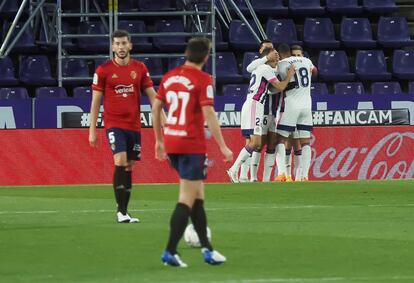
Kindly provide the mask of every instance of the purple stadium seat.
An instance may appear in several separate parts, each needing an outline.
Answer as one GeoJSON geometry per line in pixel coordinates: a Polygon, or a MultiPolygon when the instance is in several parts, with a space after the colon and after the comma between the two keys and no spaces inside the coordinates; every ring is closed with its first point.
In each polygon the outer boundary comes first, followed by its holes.
{"type": "Polygon", "coordinates": [[[246,84],[228,84],[223,87],[223,95],[226,96],[246,96],[248,91],[248,87],[250,87],[246,84]]]}
{"type": "Polygon", "coordinates": [[[0,86],[8,86],[17,85],[18,81],[16,77],[12,60],[8,57],[3,57],[5,58],[0,58],[0,86]]]}
{"type": "Polygon", "coordinates": [[[256,13],[260,15],[272,16],[283,15],[287,15],[288,13],[288,7],[283,6],[283,0],[252,0],[251,3],[256,13]]]}
{"type": "Polygon", "coordinates": [[[18,87],[14,88],[1,88],[0,91],[0,99],[28,99],[29,97],[26,88],[21,87],[18,87]]]}
{"type": "MultiPolygon", "coordinates": [[[[235,56],[232,52],[216,52],[216,81],[219,83],[238,83],[242,82],[243,78],[239,73],[237,68],[237,64],[235,56]]],[[[207,72],[211,73],[212,65],[210,58],[205,68],[207,72]]]]}
{"type": "Polygon", "coordinates": [[[149,71],[151,77],[154,82],[159,82],[164,73],[163,68],[162,62],[161,58],[143,57],[139,57],[141,58],[137,58],[137,60],[142,61],[147,67],[149,71]]]}
{"type": "Polygon", "coordinates": [[[359,48],[374,48],[376,45],[376,41],[373,40],[371,25],[367,18],[343,18],[341,24],[341,40],[346,47],[359,48]]]}
{"type": "Polygon", "coordinates": [[[274,19],[272,20],[268,20],[266,26],[266,34],[271,41],[275,43],[286,43],[291,45],[296,44],[302,45],[302,41],[298,41],[296,27],[295,22],[291,19],[274,19]]]}
{"type": "Polygon", "coordinates": [[[325,8],[320,6],[320,0],[289,0],[289,8],[292,13],[298,15],[321,15],[325,13],[325,8]]]}
{"type": "Polygon", "coordinates": [[[409,82],[408,85],[408,93],[410,94],[414,94],[414,82],[409,82]]]}
{"type": "MultiPolygon", "coordinates": [[[[136,1],[137,0],[121,0],[123,1],[118,1],[118,10],[121,11],[136,11],[138,8],[136,1]]],[[[109,2],[105,0],[106,4],[109,2]]]]}
{"type": "Polygon", "coordinates": [[[139,9],[145,11],[156,11],[169,10],[173,10],[172,6],[171,8],[170,0],[155,0],[157,1],[151,0],[139,0],[138,5],[139,9]]]}
{"type": "Polygon", "coordinates": [[[82,59],[75,59],[71,58],[69,59],[63,59],[62,62],[62,76],[65,77],[82,77],[85,79],[76,80],[72,80],[64,81],[65,84],[77,84],[81,83],[85,84],[86,82],[90,81],[89,74],[89,69],[87,63],[82,59]]]}
{"type": "Polygon", "coordinates": [[[410,35],[408,27],[407,20],[403,17],[380,17],[378,24],[378,41],[383,47],[398,48],[405,46],[413,45],[413,41],[410,39],[410,35]]]}
{"type": "Polygon", "coordinates": [[[90,86],[83,86],[79,87],[75,87],[73,90],[73,97],[76,98],[89,98],[89,100],[92,96],[92,90],[90,86]]]}
{"type": "Polygon", "coordinates": [[[246,69],[249,64],[254,60],[260,57],[259,53],[257,52],[245,52],[243,58],[242,70],[242,74],[245,79],[250,79],[251,75],[246,69]]]}
{"type": "MultiPolygon", "coordinates": [[[[146,33],[146,27],[144,21],[136,20],[129,20],[127,21],[119,21],[118,24],[118,28],[121,29],[126,30],[130,33],[133,34],[137,34],[146,33]]],[[[131,40],[133,45],[133,50],[138,52],[145,51],[149,51],[152,49],[152,45],[149,41],[148,37],[135,36],[131,36],[131,40]]]]}
{"type": "Polygon", "coordinates": [[[358,6],[358,0],[326,0],[326,10],[332,13],[347,14],[357,14],[362,13],[364,7],[358,6]]]}
{"type": "MultiPolygon", "coordinates": [[[[75,41],[71,38],[62,38],[62,43],[63,49],[70,52],[78,49],[78,46],[73,42],[75,41]]],[[[65,34],[76,34],[77,30],[76,29],[72,27],[70,23],[65,21],[62,21],[62,33],[65,34]]],[[[37,44],[43,45],[47,43],[45,33],[43,27],[40,31],[39,35],[39,39],[37,42],[37,44]]],[[[48,48],[51,46],[42,46],[48,48]]],[[[55,51],[56,50],[56,46],[54,46],[55,51]]]]}
{"type": "MultiPolygon", "coordinates": [[[[79,48],[83,49],[84,51],[91,52],[109,52],[109,41],[108,37],[88,37],[86,38],[77,38],[79,48]]],[[[79,34],[108,34],[102,22],[100,21],[90,21],[88,22],[81,22],[79,26],[79,34]]]]}
{"type": "Polygon", "coordinates": [[[330,18],[306,18],[304,26],[304,41],[307,46],[313,48],[335,48],[339,47],[340,43],[339,41],[335,40],[335,34],[333,24],[330,18]]]}
{"type": "Polygon", "coordinates": [[[169,58],[168,61],[168,70],[171,70],[180,66],[184,64],[186,60],[185,56],[180,56],[182,57],[169,58]]]}
{"type": "Polygon", "coordinates": [[[380,95],[387,95],[400,94],[402,93],[401,88],[399,82],[375,82],[371,84],[371,93],[375,95],[377,94],[380,95]]]}
{"type": "Polygon", "coordinates": [[[395,2],[395,0],[363,0],[363,5],[366,11],[370,13],[380,13],[378,14],[392,13],[398,11],[398,8],[395,2]]]}
{"type": "Polygon", "coordinates": [[[387,66],[384,54],[382,50],[368,50],[370,51],[359,50],[356,55],[355,68],[357,76],[362,80],[391,80],[391,73],[387,72],[387,66]]]}
{"type": "Polygon", "coordinates": [[[311,86],[311,95],[329,95],[327,85],[324,83],[312,83],[311,86]]]}
{"type": "MultiPolygon", "coordinates": [[[[229,34],[229,42],[231,46],[235,49],[250,50],[255,50],[258,48],[258,44],[256,40],[250,31],[245,23],[240,20],[234,20],[230,23],[229,34]]],[[[256,24],[253,21],[249,21],[249,23],[258,36],[259,34],[256,24]]]]}
{"type": "MultiPolygon", "coordinates": [[[[161,36],[159,37],[154,37],[153,42],[154,46],[160,50],[168,52],[179,51],[184,51],[186,44],[186,40],[184,36],[161,36]]],[[[155,23],[155,32],[166,32],[168,33],[173,32],[184,32],[184,26],[182,20],[160,20],[155,23]]]]}
{"type": "Polygon", "coordinates": [[[338,51],[320,51],[319,55],[318,64],[318,70],[319,76],[322,80],[329,81],[349,81],[354,79],[355,74],[351,73],[349,65],[348,58],[345,51],[340,50],[338,51]]]}
{"type": "MultiPolygon", "coordinates": [[[[37,46],[35,43],[35,39],[33,30],[30,26],[26,28],[26,29],[13,47],[12,52],[17,52],[21,53],[22,52],[26,53],[26,52],[30,53],[38,51],[37,50],[37,46]]],[[[22,28],[24,24],[25,23],[17,23],[10,39],[9,44],[15,38],[22,28]]],[[[5,22],[3,25],[3,35],[5,36],[7,33],[11,25],[11,23],[5,22]]]]}
{"type": "MultiPolygon", "coordinates": [[[[215,30],[215,46],[217,51],[226,50],[228,50],[228,43],[224,40],[223,33],[221,26],[219,22],[220,21],[216,21],[215,30]]],[[[201,24],[204,32],[210,32],[211,30],[211,23],[208,23],[208,27],[206,22],[207,21],[201,20],[201,24]]],[[[193,22],[190,22],[190,31],[193,32],[199,32],[199,31],[196,26],[193,22]]]]}
{"type": "Polygon", "coordinates": [[[40,99],[47,98],[63,98],[67,97],[67,94],[65,88],[61,87],[40,87],[36,89],[36,98],[40,99]]]}
{"type": "Polygon", "coordinates": [[[107,62],[110,59],[102,58],[98,58],[93,60],[94,62],[94,68],[96,69],[98,66],[103,64],[107,62]]]}
{"type": "Polygon", "coordinates": [[[349,82],[345,83],[336,83],[334,86],[334,94],[337,95],[358,95],[365,94],[365,90],[363,84],[360,82],[349,82]]]}
{"type": "Polygon", "coordinates": [[[406,51],[402,50],[395,50],[393,56],[393,60],[392,71],[395,77],[399,79],[410,79],[410,80],[414,79],[414,50],[411,49],[406,51]]]}
{"type": "Polygon", "coordinates": [[[43,86],[55,85],[56,81],[51,75],[51,67],[47,56],[43,55],[34,55],[30,56],[21,56],[19,59],[19,77],[20,81],[28,85],[39,86],[45,85],[43,86]]]}

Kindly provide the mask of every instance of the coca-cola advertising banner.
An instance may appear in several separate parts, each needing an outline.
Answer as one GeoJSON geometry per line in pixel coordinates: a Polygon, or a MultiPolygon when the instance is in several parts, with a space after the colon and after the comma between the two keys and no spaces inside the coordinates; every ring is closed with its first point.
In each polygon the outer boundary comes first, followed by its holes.
{"type": "MultiPolygon", "coordinates": [[[[43,185],[66,184],[99,184],[112,182],[113,166],[112,155],[103,129],[98,130],[98,148],[91,148],[88,143],[88,129],[67,129],[61,130],[51,129],[49,130],[11,130],[2,132],[2,157],[0,161],[0,185],[43,185]]],[[[312,165],[310,171],[310,180],[316,181],[325,180],[405,179],[410,179],[414,177],[414,126],[379,126],[377,127],[334,127],[316,128],[312,140],[312,165]]],[[[174,183],[178,181],[178,176],[167,162],[161,162],[154,159],[154,138],[152,129],[142,129],[142,159],[134,168],[133,183],[174,183]]],[[[207,142],[209,166],[207,182],[229,182],[226,172],[230,165],[223,162],[221,154],[215,142],[211,139],[207,142]]],[[[223,133],[226,140],[236,156],[244,145],[244,139],[241,135],[239,129],[231,128],[225,128],[223,133]]],[[[263,165],[260,163],[259,178],[261,179],[263,165]]]]}

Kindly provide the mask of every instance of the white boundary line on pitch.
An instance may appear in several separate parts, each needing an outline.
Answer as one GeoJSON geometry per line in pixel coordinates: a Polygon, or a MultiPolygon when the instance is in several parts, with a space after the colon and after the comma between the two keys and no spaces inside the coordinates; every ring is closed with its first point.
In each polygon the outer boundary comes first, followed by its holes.
{"type": "Polygon", "coordinates": [[[278,278],[256,279],[230,280],[218,281],[210,281],[210,283],[279,283],[302,282],[353,282],[357,281],[358,282],[363,281],[374,282],[383,281],[387,282],[392,281],[398,281],[405,280],[410,281],[414,280],[414,276],[394,276],[390,277],[332,277],[310,278],[278,278]]]}
{"type": "MultiPolygon", "coordinates": [[[[219,208],[207,208],[206,211],[236,210],[264,209],[281,209],[279,210],[288,209],[319,209],[342,208],[370,207],[414,207],[414,204],[373,204],[371,205],[346,205],[342,206],[324,205],[305,205],[283,206],[272,206],[268,207],[260,206],[235,207],[219,208]]],[[[90,213],[111,213],[116,210],[103,209],[98,210],[49,210],[27,211],[0,211],[0,215],[15,214],[46,214],[69,213],[75,214],[90,213]]],[[[160,212],[171,211],[173,208],[163,209],[132,209],[128,211],[135,212],[160,212]]]]}

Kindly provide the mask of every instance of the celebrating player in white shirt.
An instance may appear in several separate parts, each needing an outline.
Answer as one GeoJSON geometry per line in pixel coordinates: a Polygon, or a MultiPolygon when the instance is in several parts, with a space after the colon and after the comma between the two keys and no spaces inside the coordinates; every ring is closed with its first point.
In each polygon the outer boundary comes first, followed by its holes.
{"type": "Polygon", "coordinates": [[[312,73],[316,73],[316,69],[313,64],[308,58],[291,56],[290,47],[286,44],[281,44],[278,49],[280,55],[282,60],[278,62],[278,72],[282,79],[287,77],[291,66],[295,67],[295,74],[293,78],[297,83],[297,87],[285,92],[284,106],[284,111],[281,115],[277,128],[277,132],[279,136],[278,144],[276,149],[277,155],[276,160],[279,172],[278,181],[286,181],[286,142],[291,133],[297,129],[302,147],[302,174],[301,179],[305,181],[308,180],[308,173],[311,161],[311,156],[310,139],[313,126],[312,116],[311,85],[311,79],[312,73]]]}
{"type": "MultiPolygon", "coordinates": [[[[238,171],[241,164],[245,162],[248,157],[250,157],[254,150],[260,152],[262,145],[262,139],[264,124],[264,104],[266,101],[269,87],[272,86],[279,91],[283,91],[285,89],[295,72],[295,68],[293,66],[286,71],[284,81],[277,80],[275,68],[277,64],[277,60],[272,60],[256,68],[252,73],[250,83],[248,96],[242,108],[241,119],[241,124],[242,134],[245,136],[250,135],[250,142],[241,151],[233,166],[227,171],[232,182],[238,182],[238,171]]],[[[265,48],[260,56],[266,56],[271,53],[277,53],[273,48],[265,48]]]]}

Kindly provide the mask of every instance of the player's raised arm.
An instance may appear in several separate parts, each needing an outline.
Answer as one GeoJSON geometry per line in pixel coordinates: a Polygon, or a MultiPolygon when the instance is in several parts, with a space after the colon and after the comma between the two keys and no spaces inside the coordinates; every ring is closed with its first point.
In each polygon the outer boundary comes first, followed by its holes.
{"type": "Polygon", "coordinates": [[[101,102],[103,96],[103,92],[101,91],[93,90],[92,95],[92,99],[90,111],[90,117],[89,138],[89,142],[92,147],[96,147],[97,143],[96,129],[96,125],[99,113],[101,102]]]}
{"type": "Polygon", "coordinates": [[[292,66],[288,68],[287,74],[285,80],[281,81],[275,80],[271,82],[272,86],[276,88],[276,89],[280,91],[284,91],[288,85],[292,77],[295,73],[295,71],[296,71],[294,66],[292,66]]]}
{"type": "Polygon", "coordinates": [[[229,162],[233,161],[233,155],[232,151],[228,148],[225,142],[221,132],[219,123],[213,106],[207,105],[202,107],[204,118],[210,131],[214,137],[219,146],[221,151],[225,158],[224,161],[229,162]]]}

